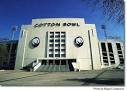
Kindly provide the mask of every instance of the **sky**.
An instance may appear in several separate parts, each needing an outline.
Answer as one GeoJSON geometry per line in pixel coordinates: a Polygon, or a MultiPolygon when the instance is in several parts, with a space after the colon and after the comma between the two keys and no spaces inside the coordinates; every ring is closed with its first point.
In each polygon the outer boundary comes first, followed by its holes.
{"type": "MultiPolygon", "coordinates": [[[[86,2],[86,0],[0,0],[0,38],[6,38],[11,39],[12,33],[11,28],[16,25],[17,26],[21,27],[21,25],[27,24],[31,24],[32,19],[41,18],[84,18],[86,23],[89,24],[94,24],[96,25],[96,29],[99,40],[101,40],[105,38],[104,36],[104,32],[101,29],[101,25],[103,24],[107,25],[106,26],[107,35],[110,36],[120,37],[121,40],[124,40],[124,25],[111,21],[107,21],[103,14],[102,10],[98,9],[93,10],[94,7],[90,7],[86,2]]],[[[15,37],[13,38],[17,40],[19,38],[19,34],[20,30],[19,30],[15,32],[15,37]]]]}

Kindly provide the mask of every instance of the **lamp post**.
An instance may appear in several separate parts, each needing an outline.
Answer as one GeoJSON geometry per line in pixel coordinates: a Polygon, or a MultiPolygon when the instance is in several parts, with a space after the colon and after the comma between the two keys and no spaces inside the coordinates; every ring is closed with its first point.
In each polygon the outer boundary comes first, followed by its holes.
{"type": "Polygon", "coordinates": [[[107,40],[107,36],[106,27],[105,25],[101,25],[101,29],[103,30],[105,35],[105,39],[107,40]]]}
{"type": "Polygon", "coordinates": [[[17,31],[18,27],[19,26],[13,26],[11,30],[12,31],[11,42],[9,50],[8,61],[8,67],[10,70],[9,62],[10,64],[11,54],[11,53],[13,46],[12,40],[14,40],[15,31],[17,31]]]}

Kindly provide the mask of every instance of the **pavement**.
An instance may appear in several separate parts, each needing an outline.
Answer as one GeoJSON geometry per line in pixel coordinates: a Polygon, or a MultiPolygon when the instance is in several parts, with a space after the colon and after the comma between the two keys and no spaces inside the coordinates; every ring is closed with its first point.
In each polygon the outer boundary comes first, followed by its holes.
{"type": "Polygon", "coordinates": [[[18,71],[16,70],[0,71],[0,85],[3,86],[124,86],[124,70],[115,69],[113,70],[93,70],[89,71],[73,72],[27,72],[19,70],[18,71]]]}

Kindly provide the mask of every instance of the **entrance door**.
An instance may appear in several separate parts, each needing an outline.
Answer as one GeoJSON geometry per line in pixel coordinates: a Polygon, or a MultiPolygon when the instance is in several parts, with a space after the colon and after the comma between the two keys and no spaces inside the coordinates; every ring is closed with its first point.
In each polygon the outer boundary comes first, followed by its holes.
{"type": "Polygon", "coordinates": [[[74,71],[74,66],[73,68],[72,62],[77,62],[71,59],[72,60],[61,59],[63,60],[42,60],[42,65],[36,70],[39,71],[46,72],[44,71],[49,72],[65,72],[74,71]]]}

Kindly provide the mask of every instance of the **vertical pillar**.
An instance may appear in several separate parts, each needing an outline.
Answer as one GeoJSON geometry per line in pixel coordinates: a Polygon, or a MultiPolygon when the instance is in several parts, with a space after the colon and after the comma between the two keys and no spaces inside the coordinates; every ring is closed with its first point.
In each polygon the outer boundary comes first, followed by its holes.
{"type": "Polygon", "coordinates": [[[24,65],[25,56],[26,48],[27,36],[27,32],[25,31],[23,32],[25,33],[24,42],[23,52],[22,61],[22,68],[24,65]]]}
{"type": "Polygon", "coordinates": [[[93,58],[92,51],[91,40],[90,31],[88,29],[88,34],[89,42],[90,50],[91,62],[91,69],[93,70],[94,69],[93,64],[93,58]]]}
{"type": "Polygon", "coordinates": [[[61,62],[62,60],[58,60],[60,61],[59,66],[59,70],[60,72],[61,62]]]}
{"type": "Polygon", "coordinates": [[[66,66],[67,64],[67,59],[66,61],[66,66]]]}
{"type": "Polygon", "coordinates": [[[48,59],[49,55],[49,42],[50,44],[49,40],[50,42],[49,33],[51,32],[47,32],[47,55],[46,56],[48,59]]]}
{"type": "Polygon", "coordinates": [[[57,60],[53,60],[53,69],[52,67],[53,70],[51,71],[55,71],[55,65],[56,67],[55,61],[57,60]]]}
{"type": "Polygon", "coordinates": [[[108,42],[106,40],[106,49],[107,53],[108,61],[109,66],[111,66],[111,64],[109,54],[108,46],[108,42]]]}
{"type": "Polygon", "coordinates": [[[65,33],[65,39],[64,37],[65,41],[65,44],[64,42],[65,46],[65,58],[66,56],[66,47],[67,49],[66,44],[66,39],[67,41],[66,35],[66,31],[65,33]]]}
{"type": "Polygon", "coordinates": [[[55,58],[55,32],[53,32],[54,37],[53,40],[53,51],[54,49],[53,53],[53,57],[55,58]]]}
{"type": "Polygon", "coordinates": [[[60,46],[59,50],[60,48],[60,53],[59,54],[61,59],[61,31],[60,33],[60,46]]]}

